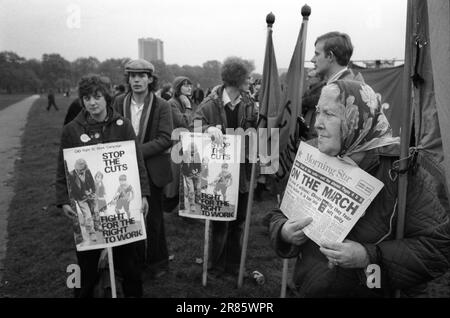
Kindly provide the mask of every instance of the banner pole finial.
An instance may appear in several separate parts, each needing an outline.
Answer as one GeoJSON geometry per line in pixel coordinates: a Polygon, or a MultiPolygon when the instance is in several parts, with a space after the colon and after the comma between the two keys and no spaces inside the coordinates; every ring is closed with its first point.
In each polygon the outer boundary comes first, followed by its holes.
{"type": "Polygon", "coordinates": [[[266,17],[266,22],[268,27],[272,27],[275,21],[275,16],[271,11],[266,17]]]}
{"type": "Polygon", "coordinates": [[[303,17],[303,19],[306,19],[307,20],[311,14],[311,7],[306,4],[302,7],[301,12],[301,13],[303,17]]]}

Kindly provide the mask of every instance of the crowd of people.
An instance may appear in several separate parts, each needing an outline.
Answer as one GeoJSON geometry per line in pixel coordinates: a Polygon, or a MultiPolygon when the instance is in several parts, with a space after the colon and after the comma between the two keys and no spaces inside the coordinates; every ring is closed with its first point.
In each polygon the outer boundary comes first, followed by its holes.
{"type": "MultiPolygon", "coordinates": [[[[360,74],[355,74],[348,66],[354,49],[348,34],[331,32],[317,38],[313,57],[314,71],[308,74],[308,88],[303,99],[303,113],[308,129],[301,138],[319,149],[321,153],[340,158],[349,158],[358,166],[384,183],[384,187],[342,243],[325,242],[320,247],[306,236],[303,229],[312,222],[311,218],[290,220],[278,209],[271,211],[269,234],[275,250],[281,257],[298,258],[294,278],[295,287],[303,297],[374,297],[391,296],[398,289],[410,297],[434,278],[447,272],[450,262],[450,224],[446,209],[431,190],[430,176],[418,165],[408,172],[412,180],[408,185],[408,199],[404,239],[396,239],[394,232],[397,207],[396,187],[398,181],[392,168],[399,155],[399,139],[392,137],[390,126],[383,112],[379,97],[365,82],[360,74]],[[380,289],[368,289],[364,269],[370,264],[378,264],[382,269],[380,289]]],[[[193,129],[194,120],[201,121],[203,131],[220,143],[227,128],[256,128],[259,108],[260,80],[253,81],[244,60],[232,56],[224,61],[221,71],[222,83],[204,92],[198,83],[194,89],[191,78],[179,76],[170,84],[166,83],[158,91],[158,79],[155,68],[150,62],[139,59],[128,62],[125,67],[126,83],[115,87],[115,94],[111,93],[111,84],[107,78],[93,74],[83,77],[79,83],[78,96],[70,106],[64,122],[57,175],[57,204],[70,219],[77,218],[69,200],[62,149],[112,141],[135,140],[142,196],[142,212],[146,214],[147,244],[143,241],[115,247],[115,261],[124,278],[123,289],[126,297],[142,297],[142,271],[148,271],[155,279],[169,272],[169,255],[164,224],[164,211],[176,210],[179,201],[180,165],[172,162],[169,152],[175,141],[171,140],[172,131],[177,128],[193,129]],[[80,143],[80,133],[94,128],[101,136],[86,143],[80,143]],[[123,125],[115,125],[118,119],[123,121],[123,125]]],[[[250,163],[241,161],[239,181],[239,191],[236,220],[228,222],[213,221],[209,272],[219,277],[238,273],[242,247],[243,230],[250,187],[250,163]]],[[[81,287],[75,294],[80,297],[91,297],[98,277],[97,268],[100,250],[76,252],[82,275],[81,287]]]]}

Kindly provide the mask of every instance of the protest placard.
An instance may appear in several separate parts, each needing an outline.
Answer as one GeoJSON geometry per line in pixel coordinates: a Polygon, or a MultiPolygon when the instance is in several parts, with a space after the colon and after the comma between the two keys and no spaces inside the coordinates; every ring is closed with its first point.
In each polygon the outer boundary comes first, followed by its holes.
{"type": "Polygon", "coordinates": [[[317,149],[301,141],[290,175],[280,209],[288,218],[293,219],[312,217],[313,221],[303,230],[307,236],[320,246],[322,241],[342,242],[384,185],[380,181],[358,167],[335,157],[328,156],[317,149]]]}
{"type": "Polygon", "coordinates": [[[74,234],[77,250],[82,251],[117,246],[145,239],[146,235],[143,216],[141,212],[142,199],[139,174],[136,155],[135,141],[122,141],[67,149],[63,150],[69,196],[72,206],[77,213],[79,219],[74,224],[74,234]]]}
{"type": "Polygon", "coordinates": [[[206,219],[220,221],[231,221],[236,219],[238,194],[239,188],[239,176],[241,144],[241,136],[237,135],[224,135],[222,144],[212,142],[210,136],[205,134],[185,132],[181,134],[181,140],[183,152],[183,162],[181,163],[180,200],[180,204],[179,215],[192,218],[206,219]]]}

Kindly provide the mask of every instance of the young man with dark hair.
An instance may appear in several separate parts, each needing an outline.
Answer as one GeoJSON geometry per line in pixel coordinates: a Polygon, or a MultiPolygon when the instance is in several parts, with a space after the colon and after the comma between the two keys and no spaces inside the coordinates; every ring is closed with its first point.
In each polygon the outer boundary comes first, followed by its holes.
{"type": "Polygon", "coordinates": [[[151,212],[146,220],[147,230],[147,250],[141,254],[142,260],[147,259],[145,263],[149,266],[151,277],[160,277],[168,271],[168,251],[165,233],[162,204],[163,187],[172,180],[169,149],[172,145],[171,136],[173,128],[171,107],[167,102],[155,94],[158,84],[154,66],[146,60],[139,59],[128,62],[125,67],[125,78],[130,87],[131,91],[126,94],[118,96],[114,101],[113,107],[126,118],[130,119],[142,151],[149,178],[151,195],[149,203],[151,212]]]}
{"type": "Polygon", "coordinates": [[[315,67],[308,75],[307,80],[310,84],[302,99],[302,111],[306,125],[309,129],[305,134],[306,139],[312,139],[317,137],[317,133],[314,127],[316,115],[316,107],[322,88],[326,85],[339,80],[351,80],[365,82],[360,72],[356,74],[348,67],[353,51],[353,46],[350,38],[347,34],[338,32],[330,32],[320,36],[316,39],[314,56],[311,60],[315,67]]]}
{"type": "Polygon", "coordinates": [[[327,84],[328,84],[337,80],[355,80],[363,82],[363,78],[359,72],[356,76],[348,67],[353,51],[353,46],[350,38],[347,34],[338,32],[330,32],[316,38],[315,49],[314,57],[310,60],[314,64],[317,75],[325,78],[327,84]]]}
{"type": "MultiPolygon", "coordinates": [[[[201,120],[203,128],[215,142],[222,143],[226,128],[241,128],[245,129],[256,126],[256,111],[254,103],[249,94],[245,91],[248,87],[249,71],[244,60],[236,57],[226,58],[223,64],[221,74],[223,84],[213,89],[211,93],[199,106],[194,116],[194,120],[201,120]]],[[[250,164],[241,162],[239,184],[239,191],[237,213],[237,220],[228,222],[220,221],[212,221],[212,240],[210,269],[217,272],[226,272],[234,275],[238,273],[242,246],[243,227],[245,220],[249,189],[250,171],[250,164]]],[[[246,155],[248,152],[248,144],[245,145],[246,155]]]]}

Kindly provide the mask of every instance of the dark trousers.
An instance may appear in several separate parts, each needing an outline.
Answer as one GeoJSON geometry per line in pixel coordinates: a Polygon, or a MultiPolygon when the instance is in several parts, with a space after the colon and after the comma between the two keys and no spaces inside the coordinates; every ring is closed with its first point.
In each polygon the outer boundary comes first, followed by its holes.
{"type": "Polygon", "coordinates": [[[212,229],[211,259],[210,266],[211,269],[215,268],[215,269],[228,271],[233,273],[237,271],[239,268],[242,249],[242,241],[244,226],[246,215],[246,210],[248,199],[248,192],[244,193],[239,193],[238,201],[237,216],[236,220],[227,222],[225,221],[211,221],[212,229]]]}
{"type": "Polygon", "coordinates": [[[50,110],[51,106],[54,106],[55,109],[58,110],[58,108],[54,100],[49,100],[48,103],[47,110],[50,110]]]}
{"type": "MultiPolygon", "coordinates": [[[[123,289],[125,297],[142,297],[143,291],[141,273],[141,269],[139,265],[136,250],[137,242],[128,244],[112,248],[113,252],[114,268],[119,270],[121,272],[123,279],[123,289]]],[[[75,290],[75,297],[80,298],[89,298],[93,297],[93,290],[99,279],[98,263],[102,249],[96,249],[94,250],[76,252],[81,274],[81,288],[75,290]]]]}
{"type": "Polygon", "coordinates": [[[141,262],[145,261],[145,265],[149,266],[151,270],[157,271],[161,269],[167,269],[168,265],[168,250],[165,231],[162,205],[163,197],[163,188],[158,187],[150,182],[150,187],[149,212],[146,221],[147,241],[146,251],[144,245],[141,245],[141,262]],[[146,261],[142,259],[145,258],[146,255],[146,261]]]}

